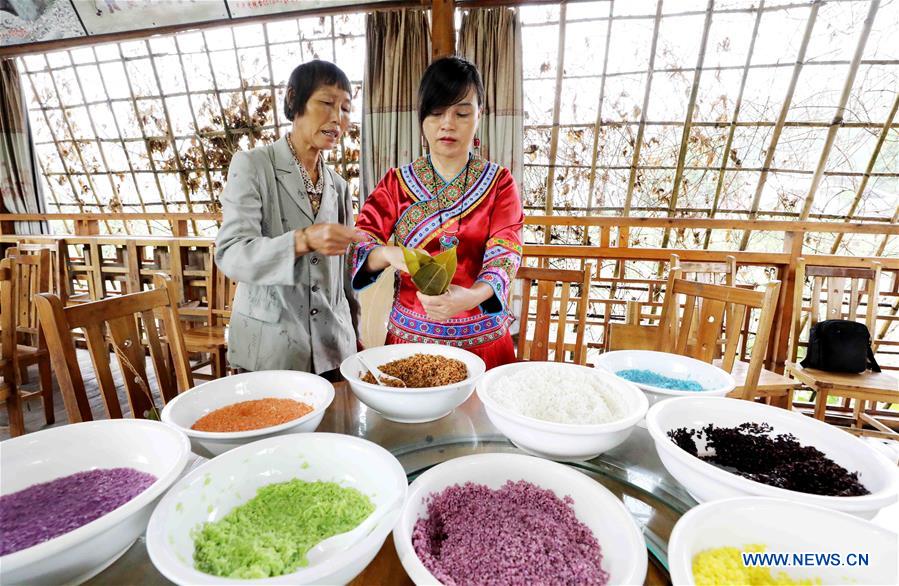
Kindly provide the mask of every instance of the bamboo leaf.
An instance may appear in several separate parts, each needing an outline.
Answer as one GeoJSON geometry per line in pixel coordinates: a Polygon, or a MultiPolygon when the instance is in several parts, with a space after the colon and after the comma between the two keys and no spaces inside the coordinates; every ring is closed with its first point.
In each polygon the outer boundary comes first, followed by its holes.
{"type": "Polygon", "coordinates": [[[414,249],[410,249],[404,246],[402,246],[403,253],[406,266],[408,271],[410,275],[414,276],[418,271],[420,267],[419,259],[418,255],[415,254],[414,249]]]}
{"type": "Polygon", "coordinates": [[[411,278],[417,289],[426,295],[433,296],[442,294],[448,289],[457,268],[457,256],[455,247],[439,254],[435,257],[431,257],[427,252],[417,248],[410,249],[403,247],[404,256],[411,278]]]}
{"type": "Polygon", "coordinates": [[[434,257],[434,262],[442,265],[449,276],[450,281],[456,272],[457,264],[457,247],[453,247],[443,252],[434,257]]]}
{"type": "Polygon", "coordinates": [[[449,280],[445,268],[438,264],[432,262],[420,268],[413,280],[419,290],[425,295],[434,296],[442,294],[448,288],[449,280]]]}

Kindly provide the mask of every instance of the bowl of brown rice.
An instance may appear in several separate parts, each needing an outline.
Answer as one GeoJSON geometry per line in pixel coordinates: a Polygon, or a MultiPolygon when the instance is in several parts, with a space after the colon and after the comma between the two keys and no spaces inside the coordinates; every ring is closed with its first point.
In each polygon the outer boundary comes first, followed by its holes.
{"type": "Polygon", "coordinates": [[[258,371],[238,374],[217,379],[198,385],[167,403],[161,414],[161,420],[183,431],[190,438],[192,451],[203,457],[213,457],[244,444],[277,435],[316,431],[335,395],[333,384],[321,377],[310,373],[294,371],[258,371]]]}
{"type": "Polygon", "coordinates": [[[352,391],[360,401],[389,420],[404,423],[420,423],[437,420],[447,415],[467,400],[474,390],[476,382],[486,370],[484,362],[476,355],[464,349],[441,345],[412,343],[369,348],[344,360],[340,368],[341,374],[348,381],[352,391]],[[360,355],[364,361],[387,375],[403,380],[405,387],[396,387],[377,384],[360,360],[360,355]]]}

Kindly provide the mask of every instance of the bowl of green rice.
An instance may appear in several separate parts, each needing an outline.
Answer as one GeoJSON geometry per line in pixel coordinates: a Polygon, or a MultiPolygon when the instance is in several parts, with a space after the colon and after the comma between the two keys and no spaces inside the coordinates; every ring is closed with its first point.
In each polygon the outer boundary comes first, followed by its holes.
{"type": "Polygon", "coordinates": [[[147,530],[147,549],[153,564],[166,578],[178,584],[219,584],[239,581],[272,584],[345,584],[358,575],[374,558],[399,517],[407,490],[407,478],[398,460],[384,448],[361,438],[339,434],[316,433],[275,436],[236,448],[203,464],[179,481],[157,505],[147,530]],[[380,518],[372,530],[347,549],[310,562],[306,554],[323,540],[352,530],[372,514],[380,518]]]}

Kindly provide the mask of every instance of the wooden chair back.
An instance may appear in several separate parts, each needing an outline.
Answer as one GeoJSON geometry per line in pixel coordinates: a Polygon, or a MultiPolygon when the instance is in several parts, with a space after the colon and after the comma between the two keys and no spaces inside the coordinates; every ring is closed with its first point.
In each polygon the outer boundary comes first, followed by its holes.
{"type": "Polygon", "coordinates": [[[24,423],[17,390],[15,357],[17,337],[16,332],[18,296],[15,260],[8,258],[0,261],[0,377],[0,399],[5,402],[8,414],[11,435],[16,436],[24,433],[24,423]]]}
{"type": "Polygon", "coordinates": [[[737,268],[735,256],[727,256],[724,262],[711,262],[681,261],[678,255],[672,254],[670,258],[670,266],[680,271],[682,277],[697,282],[712,284],[722,284],[726,286],[734,286],[737,268]]]}
{"type": "Polygon", "coordinates": [[[820,321],[834,319],[845,319],[859,322],[859,310],[862,298],[866,297],[865,310],[863,314],[863,320],[869,331],[873,341],[877,336],[876,325],[881,265],[878,261],[867,262],[868,267],[840,267],[807,265],[805,258],[800,258],[797,264],[792,329],[789,355],[792,362],[796,361],[800,344],[800,336],[805,325],[813,326],[820,321]],[[811,293],[809,306],[804,306],[804,283],[807,276],[811,281],[811,293]]]}
{"type": "Polygon", "coordinates": [[[220,270],[213,262],[209,302],[209,313],[207,322],[209,326],[221,326],[227,324],[230,320],[232,307],[237,287],[237,281],[231,279],[220,270]]]}
{"type": "MultiPolygon", "coordinates": [[[[728,286],[734,286],[737,268],[735,256],[727,256],[725,262],[705,262],[681,261],[679,255],[671,253],[669,263],[669,275],[675,270],[683,278],[711,284],[722,284],[728,286]]],[[[654,322],[661,322],[665,316],[654,313],[644,314],[644,301],[632,300],[627,302],[625,316],[625,324],[638,325],[645,321],[654,322]]],[[[624,332],[633,331],[639,331],[631,328],[616,328],[619,332],[619,341],[630,337],[624,332]]],[[[613,350],[612,345],[617,343],[613,342],[610,337],[606,344],[606,350],[613,350]]],[[[651,296],[650,302],[661,293],[658,288],[656,293],[651,296]]],[[[609,324],[616,326],[621,324],[609,324]]]]}
{"type": "Polygon", "coordinates": [[[66,304],[69,296],[69,286],[66,269],[67,252],[64,239],[58,239],[53,242],[20,242],[13,248],[7,250],[7,256],[11,254],[9,250],[15,251],[19,254],[40,254],[42,250],[50,254],[49,291],[58,295],[66,304]]]}
{"type": "Polygon", "coordinates": [[[567,351],[571,351],[574,363],[582,364],[586,363],[586,346],[584,341],[585,323],[593,264],[588,264],[581,270],[569,270],[528,267],[519,267],[516,279],[522,281],[522,290],[517,354],[519,360],[547,361],[552,347],[554,362],[564,362],[567,351]],[[573,347],[565,341],[569,324],[574,327],[575,341],[573,347]],[[568,307],[571,302],[575,302],[575,320],[568,321],[568,307]],[[557,313],[555,340],[551,341],[553,313],[557,313]],[[532,320],[534,325],[532,338],[528,339],[528,325],[532,320]],[[572,285],[579,289],[577,298],[572,295],[572,285]],[[556,289],[560,289],[560,296],[556,297],[556,289]],[[534,312],[533,320],[530,315],[532,308],[534,312]]]}
{"type": "Polygon", "coordinates": [[[15,260],[9,258],[0,260],[0,363],[3,367],[2,371],[5,376],[7,366],[12,367],[15,355],[16,339],[16,327],[18,315],[17,307],[18,301],[15,260]]]}
{"type": "Polygon", "coordinates": [[[661,326],[659,350],[688,356],[710,363],[721,353],[722,357],[721,368],[731,373],[737,357],[741,328],[749,312],[755,309],[759,309],[759,320],[743,391],[743,399],[752,399],[760,377],[772,327],[780,285],[779,280],[767,283],[762,291],[754,291],[741,288],[699,283],[680,278],[676,270],[669,280],[669,288],[666,294],[665,320],[661,326]],[[679,300],[681,294],[685,297],[682,311],[679,300]]]}
{"type": "Polygon", "coordinates": [[[39,249],[30,254],[20,252],[21,248],[13,247],[6,250],[6,257],[15,261],[13,274],[16,280],[17,306],[16,327],[18,343],[35,348],[44,348],[45,344],[39,325],[39,320],[34,300],[37,294],[51,292],[50,281],[50,252],[46,249],[39,249]]]}
{"type": "Polygon", "coordinates": [[[176,293],[171,278],[158,274],[154,280],[155,289],[72,306],[64,307],[59,297],[51,294],[39,294],[37,301],[41,322],[45,331],[52,362],[63,396],[70,422],[93,420],[72,336],[72,330],[83,329],[91,360],[109,418],[121,418],[123,414],[111,369],[110,346],[117,357],[132,416],[145,417],[155,409],[146,370],[144,342],[148,348],[162,398],[165,403],[194,384],[180,328],[176,293]],[[164,334],[171,354],[171,365],[166,362],[167,355],[162,346],[164,334]],[[162,323],[164,330],[160,330],[158,321],[162,323]]]}

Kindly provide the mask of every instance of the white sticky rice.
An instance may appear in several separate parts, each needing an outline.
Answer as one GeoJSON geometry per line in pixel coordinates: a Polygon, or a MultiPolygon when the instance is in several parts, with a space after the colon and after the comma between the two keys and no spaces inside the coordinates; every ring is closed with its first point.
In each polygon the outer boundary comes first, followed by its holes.
{"type": "Polygon", "coordinates": [[[608,423],[624,418],[632,410],[626,398],[618,389],[586,370],[562,368],[541,365],[523,368],[511,375],[498,378],[488,395],[503,407],[524,416],[551,422],[570,424],[599,424],[608,423]]]}

